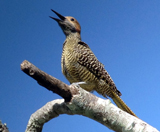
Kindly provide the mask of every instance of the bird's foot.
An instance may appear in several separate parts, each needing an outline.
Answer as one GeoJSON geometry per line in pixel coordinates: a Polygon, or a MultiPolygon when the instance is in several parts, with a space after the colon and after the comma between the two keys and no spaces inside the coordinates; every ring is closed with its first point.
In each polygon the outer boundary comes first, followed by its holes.
{"type": "Polygon", "coordinates": [[[70,84],[72,85],[76,85],[74,86],[80,87],[81,84],[86,85],[88,83],[84,82],[76,82],[74,83],[70,84]]]}

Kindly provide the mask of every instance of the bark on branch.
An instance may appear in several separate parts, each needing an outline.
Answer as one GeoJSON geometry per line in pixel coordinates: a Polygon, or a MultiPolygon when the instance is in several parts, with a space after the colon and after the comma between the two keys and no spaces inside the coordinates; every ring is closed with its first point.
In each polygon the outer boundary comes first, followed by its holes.
{"type": "Polygon", "coordinates": [[[35,132],[41,132],[44,124],[50,120],[60,115],[61,114],[67,114],[71,115],[76,114],[82,115],[90,118],[100,123],[117,132],[158,132],[158,130],[154,128],[145,122],[121,110],[117,107],[111,103],[109,99],[104,100],[100,98],[99,98],[92,94],[75,85],[72,85],[68,86],[68,85],[53,77],[42,71],[29,62],[25,60],[21,65],[21,69],[28,75],[33,78],[41,85],[59,95],[65,99],[55,100],[49,102],[44,106],[38,110],[34,113],[31,116],[27,126],[26,132],[34,131],[35,132]]]}
{"type": "Polygon", "coordinates": [[[53,77],[42,71],[32,64],[26,60],[22,62],[21,66],[21,70],[34,79],[42,86],[46,88],[54,93],[58,94],[59,95],[63,98],[64,98],[66,102],[70,101],[74,92],[78,92],[76,91],[72,91],[72,89],[70,89],[68,85],[57,79],[53,77]]]}
{"type": "Polygon", "coordinates": [[[1,119],[0,121],[0,132],[9,132],[8,128],[7,127],[6,123],[2,124],[1,119]]]}

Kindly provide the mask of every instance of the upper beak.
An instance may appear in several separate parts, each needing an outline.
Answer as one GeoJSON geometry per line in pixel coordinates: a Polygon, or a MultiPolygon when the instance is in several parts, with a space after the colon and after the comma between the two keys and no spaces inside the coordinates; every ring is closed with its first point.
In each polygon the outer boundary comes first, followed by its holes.
{"type": "Polygon", "coordinates": [[[65,17],[58,13],[52,9],[50,10],[53,11],[60,19],[55,18],[51,16],[49,16],[49,17],[57,21],[57,22],[65,20],[65,17]]]}

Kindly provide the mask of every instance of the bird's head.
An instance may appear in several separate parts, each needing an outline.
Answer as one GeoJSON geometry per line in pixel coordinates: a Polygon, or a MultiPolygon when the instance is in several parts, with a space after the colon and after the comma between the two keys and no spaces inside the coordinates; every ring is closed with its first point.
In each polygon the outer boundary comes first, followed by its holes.
{"type": "Polygon", "coordinates": [[[58,23],[66,36],[68,36],[72,34],[79,34],[80,36],[81,29],[80,25],[76,19],[70,16],[66,16],[66,17],[63,16],[52,9],[51,9],[60,19],[55,18],[51,16],[49,17],[51,18],[58,22],[58,23]]]}

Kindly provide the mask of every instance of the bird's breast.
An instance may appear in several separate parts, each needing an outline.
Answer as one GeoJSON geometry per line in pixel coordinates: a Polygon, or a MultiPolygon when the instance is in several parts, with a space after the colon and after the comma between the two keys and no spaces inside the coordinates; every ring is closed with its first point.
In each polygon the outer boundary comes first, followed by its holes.
{"type": "Polygon", "coordinates": [[[87,84],[81,85],[80,85],[82,88],[88,91],[90,91],[94,90],[96,86],[95,79],[94,75],[90,72],[89,71],[86,67],[83,66],[78,63],[78,55],[75,51],[70,48],[68,49],[69,48],[64,48],[63,51],[61,61],[62,72],[70,83],[84,82],[87,84]]]}
{"type": "Polygon", "coordinates": [[[72,83],[76,81],[76,82],[79,81],[78,75],[76,75],[77,71],[76,73],[77,66],[76,68],[76,58],[74,56],[73,50],[70,49],[72,48],[64,48],[63,51],[61,61],[62,72],[68,80],[71,84],[72,83]]]}

